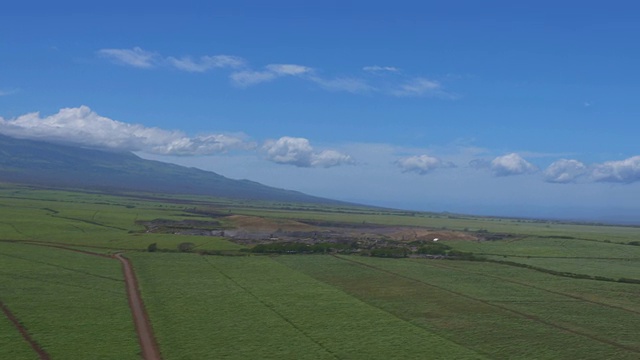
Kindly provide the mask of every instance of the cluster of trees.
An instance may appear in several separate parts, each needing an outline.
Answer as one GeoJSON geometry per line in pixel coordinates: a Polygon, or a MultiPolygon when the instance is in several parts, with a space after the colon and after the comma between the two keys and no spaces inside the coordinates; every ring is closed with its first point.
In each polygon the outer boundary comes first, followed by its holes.
{"type": "Polygon", "coordinates": [[[455,259],[474,260],[474,254],[455,250],[452,250],[450,246],[440,243],[431,243],[429,244],[424,244],[414,251],[404,246],[375,248],[363,253],[363,255],[369,254],[369,256],[391,258],[398,258],[407,257],[411,255],[424,255],[441,256],[450,259],[455,259]]]}
{"type": "Polygon", "coordinates": [[[407,257],[409,253],[408,249],[403,247],[383,247],[379,248],[375,248],[369,251],[369,256],[388,258],[400,258],[407,257]]]}
{"type": "MultiPolygon", "coordinates": [[[[388,246],[384,246],[371,248],[360,248],[357,242],[345,243],[321,242],[312,244],[299,242],[277,242],[273,243],[258,244],[249,249],[244,249],[240,252],[248,253],[246,252],[265,254],[316,254],[339,253],[360,253],[361,255],[388,258],[402,258],[417,254],[422,255],[426,255],[443,256],[448,258],[469,259],[473,259],[473,254],[452,250],[450,246],[440,243],[420,243],[420,246],[414,250],[404,243],[393,244],[388,246]]],[[[183,242],[178,244],[176,250],[162,249],[158,248],[157,243],[153,243],[148,246],[147,251],[152,252],[160,251],[165,252],[192,252],[196,251],[196,244],[189,242],[183,242]]],[[[197,250],[197,252],[203,255],[241,255],[241,253],[235,252],[212,250],[197,250]]]]}
{"type": "Polygon", "coordinates": [[[432,243],[428,243],[423,245],[418,248],[416,252],[419,254],[440,255],[446,255],[451,248],[451,247],[442,243],[439,243],[436,242],[432,243]]]}
{"type": "Polygon", "coordinates": [[[251,252],[256,253],[296,254],[327,253],[332,253],[339,252],[337,253],[352,252],[354,249],[353,245],[349,244],[335,243],[326,243],[328,242],[311,244],[291,242],[281,243],[259,244],[255,246],[251,249],[251,252]]]}
{"type": "MultiPolygon", "coordinates": [[[[193,251],[196,245],[194,243],[190,242],[185,242],[178,244],[176,251],[180,252],[189,252],[193,251]]],[[[165,249],[160,249],[157,244],[158,243],[153,243],[149,245],[148,244],[147,251],[150,252],[155,252],[159,251],[164,252],[171,252],[171,250],[165,249]]]]}
{"type": "Polygon", "coordinates": [[[292,242],[285,243],[277,243],[259,244],[250,249],[251,253],[274,254],[295,254],[354,253],[359,252],[361,255],[388,258],[402,258],[417,254],[426,255],[444,256],[450,258],[473,259],[473,254],[452,250],[450,246],[440,243],[431,243],[423,244],[414,251],[406,244],[399,243],[397,246],[392,245],[369,248],[362,248],[355,242],[349,244],[324,242],[312,244],[292,242]]]}

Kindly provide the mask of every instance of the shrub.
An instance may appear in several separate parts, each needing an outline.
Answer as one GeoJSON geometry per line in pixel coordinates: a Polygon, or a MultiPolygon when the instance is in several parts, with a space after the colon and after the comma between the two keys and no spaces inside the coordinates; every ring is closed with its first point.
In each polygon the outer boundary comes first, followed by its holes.
{"type": "Polygon", "coordinates": [[[189,252],[193,250],[195,246],[195,244],[190,242],[183,242],[178,245],[178,251],[183,252],[189,252]]]}

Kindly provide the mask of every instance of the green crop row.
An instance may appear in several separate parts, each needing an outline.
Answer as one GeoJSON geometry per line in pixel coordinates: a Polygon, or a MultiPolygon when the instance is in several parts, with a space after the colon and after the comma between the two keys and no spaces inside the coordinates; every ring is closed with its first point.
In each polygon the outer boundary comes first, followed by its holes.
{"type": "MultiPolygon", "coordinates": [[[[0,295],[2,299],[38,343],[55,359],[117,358],[122,359],[137,359],[138,346],[128,305],[120,263],[116,260],[47,247],[0,242],[0,295]]],[[[10,355],[14,351],[12,347],[0,347],[0,359],[16,359],[10,355]]],[[[16,350],[24,344],[17,341],[16,350]]]]}
{"type": "Polygon", "coordinates": [[[138,253],[131,255],[140,279],[143,296],[147,299],[148,309],[164,356],[168,359],[191,358],[376,358],[380,359],[397,358],[480,358],[480,355],[380,309],[369,305],[337,289],[291,269],[265,256],[233,257],[218,257],[187,254],[138,253]]]}
{"type": "Polygon", "coordinates": [[[518,359],[600,359],[604,358],[631,359],[636,358],[640,349],[640,342],[635,335],[640,329],[637,308],[620,309],[532,287],[525,280],[529,275],[528,271],[509,274],[509,267],[480,263],[482,267],[493,266],[506,272],[503,279],[476,274],[465,270],[475,268],[476,262],[432,260],[382,259],[352,256],[324,257],[319,256],[307,257],[282,256],[276,259],[297,271],[301,271],[319,280],[337,287],[363,301],[474,350],[491,358],[518,359]],[[455,263],[460,269],[429,265],[455,263]],[[514,283],[508,279],[521,280],[522,284],[514,283]]]}

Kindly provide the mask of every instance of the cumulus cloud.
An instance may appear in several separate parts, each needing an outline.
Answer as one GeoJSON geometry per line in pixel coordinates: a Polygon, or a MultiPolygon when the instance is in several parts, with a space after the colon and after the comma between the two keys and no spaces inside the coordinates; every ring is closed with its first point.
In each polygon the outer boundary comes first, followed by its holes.
{"type": "Polygon", "coordinates": [[[138,151],[166,155],[206,155],[224,152],[234,149],[245,149],[251,147],[241,137],[222,134],[215,134],[190,137],[179,131],[169,131],[158,128],[120,122],[99,115],[86,106],[82,106],[75,108],[66,108],[51,116],[41,117],[39,113],[32,113],[20,116],[14,119],[4,119],[0,117],[0,133],[13,137],[57,142],[99,148],[123,151],[138,151]]]}
{"type": "Polygon", "coordinates": [[[497,157],[491,161],[490,165],[490,169],[495,176],[506,176],[526,174],[535,172],[537,169],[534,165],[528,162],[516,153],[512,153],[506,155],[497,157]]]}
{"type": "Polygon", "coordinates": [[[159,55],[155,53],[146,51],[137,46],[132,49],[102,49],[97,52],[99,56],[110,59],[112,61],[121,65],[126,65],[139,68],[150,68],[156,65],[159,60],[159,55]]]}
{"type": "Polygon", "coordinates": [[[203,72],[217,68],[236,68],[243,67],[245,63],[244,59],[235,56],[223,55],[218,55],[214,56],[203,56],[195,61],[190,57],[177,58],[171,57],[167,58],[168,63],[178,69],[189,72],[203,72]]]}
{"type": "Polygon", "coordinates": [[[578,178],[586,174],[587,170],[587,166],[581,162],[576,160],[561,159],[551,164],[544,172],[543,174],[545,181],[555,183],[569,183],[574,182],[578,178]]]}
{"type": "Polygon", "coordinates": [[[606,182],[629,183],[640,181],[640,156],[635,156],[633,157],[618,161],[611,161],[595,165],[591,173],[592,179],[599,182],[606,182]]]}
{"type": "Polygon", "coordinates": [[[403,158],[396,161],[396,165],[400,167],[403,172],[414,172],[423,175],[429,173],[438,168],[454,167],[455,165],[449,162],[444,162],[438,158],[425,155],[418,155],[414,156],[403,158]]]}
{"type": "Polygon", "coordinates": [[[334,150],[325,150],[317,153],[310,144],[309,140],[304,138],[284,137],[279,138],[281,139],[268,141],[264,144],[263,149],[265,152],[268,160],[281,164],[287,164],[299,167],[331,167],[346,164],[354,164],[353,159],[349,156],[334,150]]]}

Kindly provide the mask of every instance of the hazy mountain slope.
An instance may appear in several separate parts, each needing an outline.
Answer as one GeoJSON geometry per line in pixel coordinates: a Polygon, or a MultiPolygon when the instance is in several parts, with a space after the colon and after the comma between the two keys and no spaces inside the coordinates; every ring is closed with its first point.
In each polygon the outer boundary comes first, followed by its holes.
{"type": "Polygon", "coordinates": [[[199,194],[233,198],[322,203],[338,203],[338,201],[315,197],[298,192],[270,187],[247,180],[233,180],[212,172],[165,163],[142,159],[131,153],[120,153],[28,140],[17,139],[0,135],[0,181],[25,183],[30,184],[112,190],[125,190],[185,194],[199,194]]]}

